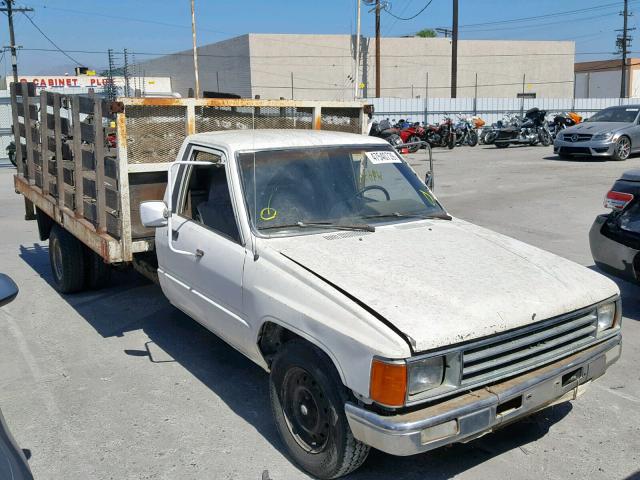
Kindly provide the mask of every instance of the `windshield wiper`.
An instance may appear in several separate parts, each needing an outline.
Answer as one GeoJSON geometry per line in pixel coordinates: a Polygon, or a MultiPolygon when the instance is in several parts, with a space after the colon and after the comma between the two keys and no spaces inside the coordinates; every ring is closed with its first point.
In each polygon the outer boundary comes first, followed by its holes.
{"type": "Polygon", "coordinates": [[[300,221],[295,223],[270,226],[260,228],[260,230],[297,227],[302,228],[322,228],[342,230],[360,231],[375,232],[375,227],[367,224],[339,224],[327,222],[304,222],[300,221]]]}
{"type": "Polygon", "coordinates": [[[410,218],[433,219],[452,220],[451,216],[445,213],[432,214],[428,215],[405,213],[394,212],[387,214],[381,214],[367,215],[362,217],[363,219],[386,218],[410,218]]]}

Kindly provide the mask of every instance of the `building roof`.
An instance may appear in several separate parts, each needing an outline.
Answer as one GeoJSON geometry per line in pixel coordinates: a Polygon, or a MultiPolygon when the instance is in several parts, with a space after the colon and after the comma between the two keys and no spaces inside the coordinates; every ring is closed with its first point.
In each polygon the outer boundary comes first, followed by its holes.
{"type": "MultiPolygon", "coordinates": [[[[602,71],[613,71],[611,70],[621,69],[621,59],[608,59],[608,60],[577,62],[574,65],[574,70],[576,73],[602,71]]],[[[627,66],[640,65],[640,58],[627,58],[627,66]]]]}
{"type": "Polygon", "coordinates": [[[222,146],[230,150],[244,150],[267,149],[298,147],[348,145],[390,145],[386,141],[380,138],[358,134],[320,130],[259,129],[254,130],[228,130],[195,134],[188,137],[191,142],[206,146],[222,146]]]}

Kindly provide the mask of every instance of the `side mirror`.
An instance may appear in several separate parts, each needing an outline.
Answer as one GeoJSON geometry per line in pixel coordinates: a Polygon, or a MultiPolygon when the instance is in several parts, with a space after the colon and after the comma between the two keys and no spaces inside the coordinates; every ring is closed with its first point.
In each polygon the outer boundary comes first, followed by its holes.
{"type": "Polygon", "coordinates": [[[428,171],[425,176],[425,184],[432,192],[434,188],[434,177],[432,172],[430,171],[428,171]]]}
{"type": "Polygon", "coordinates": [[[146,227],[154,228],[167,226],[168,223],[167,218],[167,207],[163,201],[146,201],[140,203],[140,213],[141,223],[146,227]]]}
{"type": "Polygon", "coordinates": [[[19,290],[17,286],[13,280],[9,276],[0,273],[0,307],[5,305],[11,302],[17,295],[19,290]]]}

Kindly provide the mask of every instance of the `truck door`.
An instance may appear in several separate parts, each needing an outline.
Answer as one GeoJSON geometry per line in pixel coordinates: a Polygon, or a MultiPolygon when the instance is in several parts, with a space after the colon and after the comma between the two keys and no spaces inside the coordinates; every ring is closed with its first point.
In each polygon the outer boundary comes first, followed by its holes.
{"type": "Polygon", "coordinates": [[[163,291],[172,303],[236,348],[242,350],[249,333],[249,327],[244,317],[242,306],[242,281],[244,264],[247,252],[242,243],[234,210],[232,204],[224,153],[194,146],[186,157],[191,162],[211,162],[205,165],[180,165],[172,193],[171,232],[166,228],[157,231],[156,244],[159,266],[159,278],[163,291]],[[172,249],[168,244],[168,235],[172,235],[172,249]]]}

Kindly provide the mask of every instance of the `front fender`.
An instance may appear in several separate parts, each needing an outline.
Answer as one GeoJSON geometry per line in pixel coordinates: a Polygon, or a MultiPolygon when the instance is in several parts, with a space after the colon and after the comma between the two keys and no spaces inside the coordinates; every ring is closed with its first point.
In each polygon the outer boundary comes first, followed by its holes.
{"type": "Polygon", "coordinates": [[[262,326],[267,322],[272,322],[290,330],[320,348],[332,359],[343,382],[347,387],[365,398],[369,397],[369,380],[372,357],[376,355],[392,358],[405,358],[411,355],[410,347],[396,332],[332,287],[274,250],[261,246],[259,258],[254,261],[249,261],[245,267],[244,292],[244,306],[249,318],[253,319],[251,325],[256,351],[262,326]]]}

